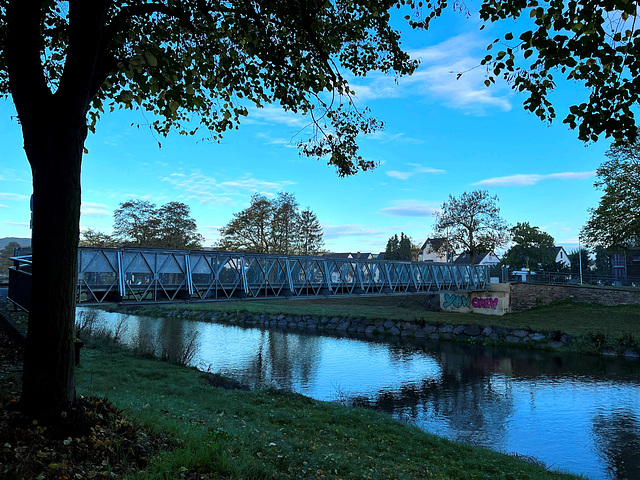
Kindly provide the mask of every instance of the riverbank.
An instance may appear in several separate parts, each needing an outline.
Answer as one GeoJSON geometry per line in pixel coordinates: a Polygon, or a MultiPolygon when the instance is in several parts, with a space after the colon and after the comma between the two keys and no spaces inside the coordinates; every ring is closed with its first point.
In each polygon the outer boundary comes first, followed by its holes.
{"type": "Polygon", "coordinates": [[[357,333],[368,336],[387,335],[461,341],[491,345],[503,344],[525,348],[568,351],[593,355],[618,356],[633,359],[640,359],[640,305],[605,306],[597,304],[578,303],[570,299],[556,301],[544,306],[502,316],[489,316],[435,311],[433,296],[423,295],[405,296],[337,298],[302,300],[259,300],[148,306],[118,306],[117,311],[152,316],[170,316],[207,321],[272,328],[303,329],[328,333],[357,333]]]}
{"type": "MultiPolygon", "coordinates": [[[[273,390],[245,391],[232,382],[221,382],[218,376],[139,355],[106,341],[100,348],[84,349],[82,365],[76,369],[77,393],[102,419],[89,436],[77,438],[48,438],[46,427],[29,422],[21,430],[0,431],[8,439],[0,452],[3,478],[23,478],[26,471],[35,478],[68,478],[187,479],[191,480],[280,478],[285,479],[414,479],[427,478],[460,479],[567,480],[579,478],[573,475],[549,471],[533,461],[448,441],[401,423],[384,414],[314,400],[295,394],[273,390]],[[20,439],[28,439],[30,448],[20,445],[20,439]],[[23,468],[13,477],[13,468],[23,468]],[[97,398],[109,398],[106,403],[97,398]]],[[[16,378],[14,374],[11,392],[7,389],[6,378],[0,377],[0,413],[4,427],[15,420],[13,413],[4,406],[11,404],[6,395],[14,391],[16,378]]],[[[9,339],[5,336],[0,349],[4,349],[9,339]]]]}

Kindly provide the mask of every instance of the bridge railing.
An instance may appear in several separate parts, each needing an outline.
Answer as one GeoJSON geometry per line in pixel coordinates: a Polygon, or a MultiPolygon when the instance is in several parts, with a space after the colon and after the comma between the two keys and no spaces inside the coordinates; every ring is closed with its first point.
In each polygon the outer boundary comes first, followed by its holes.
{"type": "Polygon", "coordinates": [[[487,267],[436,263],[353,259],[327,257],[293,256],[211,251],[192,251],[131,248],[105,249],[84,247],[79,249],[78,301],[97,303],[109,301],[167,301],[189,299],[197,301],[237,298],[269,298],[273,297],[362,294],[375,295],[394,293],[478,290],[487,288],[489,279],[487,267]]]}
{"type": "MultiPolygon", "coordinates": [[[[415,292],[462,291],[487,289],[489,280],[488,267],[436,263],[354,259],[327,257],[270,255],[229,252],[125,248],[116,249],[80,247],[78,253],[77,303],[176,301],[180,300],[207,301],[235,298],[261,298],[345,295],[355,294],[366,295],[396,294],[415,292]]],[[[30,280],[30,258],[14,258],[15,264],[8,298],[28,309],[31,289],[30,280]]]]}

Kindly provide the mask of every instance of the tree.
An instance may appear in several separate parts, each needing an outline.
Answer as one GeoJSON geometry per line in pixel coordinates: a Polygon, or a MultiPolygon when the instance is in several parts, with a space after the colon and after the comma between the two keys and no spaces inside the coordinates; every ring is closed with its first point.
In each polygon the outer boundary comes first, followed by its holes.
{"type": "Polygon", "coordinates": [[[280,192],[276,198],[272,200],[263,195],[254,194],[251,199],[249,207],[233,215],[233,219],[224,227],[220,229],[221,239],[217,242],[216,247],[223,250],[232,251],[243,251],[253,253],[278,254],[286,255],[297,254],[307,255],[317,253],[323,244],[322,229],[315,215],[309,208],[300,214],[298,207],[298,203],[293,194],[280,192]]]}
{"type": "Polygon", "coordinates": [[[159,246],[163,248],[180,249],[201,249],[204,237],[197,232],[197,227],[196,222],[190,215],[190,207],[183,203],[174,201],[166,204],[159,208],[157,213],[160,221],[158,229],[159,238],[158,240],[159,246]]]}
{"type": "Polygon", "coordinates": [[[130,200],[120,204],[119,208],[114,211],[114,232],[118,239],[117,243],[129,246],[153,248],[188,249],[201,249],[203,238],[197,231],[196,221],[190,215],[190,207],[183,203],[172,201],[158,208],[151,202],[139,200],[130,200]]]}
{"type": "MultiPolygon", "coordinates": [[[[487,88],[502,76],[516,91],[527,94],[523,107],[545,121],[552,121],[557,115],[549,97],[556,85],[556,76],[564,77],[572,84],[582,84],[589,95],[582,103],[570,105],[563,122],[578,130],[578,137],[584,141],[596,141],[600,135],[614,138],[616,142],[637,140],[638,131],[635,115],[640,99],[640,56],[636,54],[640,31],[636,26],[637,16],[637,3],[626,0],[527,1],[513,0],[483,0],[478,14],[483,21],[497,22],[508,19],[510,23],[523,17],[517,24],[525,26],[520,34],[509,32],[489,45],[487,54],[481,62],[487,69],[487,88]],[[529,17],[535,26],[529,29],[529,17]]],[[[415,28],[426,28],[433,17],[439,16],[449,3],[445,0],[437,0],[430,5],[433,10],[423,17],[414,17],[411,22],[415,28]]]]}
{"type": "Polygon", "coordinates": [[[507,265],[515,269],[526,268],[537,269],[539,266],[545,269],[554,261],[553,255],[549,252],[549,248],[554,246],[555,242],[554,238],[546,232],[540,230],[537,226],[533,227],[527,222],[522,223],[518,223],[509,230],[513,245],[506,251],[501,260],[501,265],[507,265]]]}
{"type": "Polygon", "coordinates": [[[498,247],[505,245],[508,241],[508,227],[506,223],[500,216],[497,196],[490,196],[487,190],[477,190],[469,193],[465,192],[458,198],[449,194],[449,200],[443,203],[441,209],[436,213],[435,236],[444,237],[448,235],[449,242],[455,250],[470,253],[470,263],[474,262],[476,254],[493,252],[498,247]]]}
{"type": "Polygon", "coordinates": [[[597,179],[595,183],[596,188],[603,189],[603,193],[597,208],[590,210],[590,217],[582,230],[581,235],[586,245],[592,247],[603,247],[611,251],[618,250],[623,251],[631,247],[638,246],[640,241],[640,143],[612,146],[606,153],[607,160],[597,169],[597,179]]]}
{"type": "Polygon", "coordinates": [[[300,255],[317,255],[321,252],[324,245],[323,234],[323,229],[318,220],[317,215],[309,208],[307,208],[299,214],[299,225],[298,242],[297,250],[300,255]]]}
{"type": "Polygon", "coordinates": [[[79,246],[84,247],[111,248],[118,247],[119,243],[117,239],[109,235],[99,231],[89,228],[81,232],[79,246]]]}
{"type": "Polygon", "coordinates": [[[34,299],[29,316],[20,405],[26,413],[56,416],[76,399],[73,371],[73,334],[80,209],[80,172],[85,139],[105,109],[139,108],[154,114],[149,126],[163,136],[173,129],[182,134],[194,134],[202,125],[216,141],[227,130],[235,128],[251,107],[275,102],[287,110],[309,115],[312,132],[308,143],[300,142],[303,153],[325,158],[344,176],[375,165],[358,154],[356,135],[380,129],[380,123],[352,107],[348,83],[341,68],[361,76],[373,70],[410,74],[417,66],[400,47],[399,34],[390,27],[389,2],[260,2],[189,0],[102,0],[86,1],[0,0],[0,95],[11,95],[20,121],[26,155],[33,172],[33,263],[32,292],[34,299]]]}
{"type": "Polygon", "coordinates": [[[385,251],[385,260],[394,260],[409,261],[413,260],[413,246],[410,237],[406,236],[402,231],[399,239],[397,234],[389,238],[387,244],[385,251]]]}
{"type": "Polygon", "coordinates": [[[21,246],[18,242],[10,241],[0,252],[0,274],[8,274],[9,269],[14,263],[9,259],[15,255],[15,249],[21,246]]]}
{"type": "Polygon", "coordinates": [[[397,234],[389,238],[385,250],[385,260],[398,260],[399,254],[399,240],[397,234]]]}
{"type": "Polygon", "coordinates": [[[129,200],[122,203],[114,212],[114,234],[120,241],[124,245],[140,247],[155,247],[159,234],[161,222],[156,209],[156,205],[148,201],[138,200],[129,200]]]}
{"type": "Polygon", "coordinates": [[[272,226],[274,209],[272,204],[264,195],[254,194],[251,198],[249,207],[237,213],[234,213],[233,218],[227,225],[220,229],[221,238],[217,243],[216,247],[222,250],[231,251],[245,251],[251,253],[276,253],[272,251],[272,226]]]}
{"type": "Polygon", "coordinates": [[[595,249],[595,273],[599,276],[612,276],[612,269],[610,253],[605,248],[601,246],[597,246],[595,249]]]}
{"type": "Polygon", "coordinates": [[[590,254],[589,250],[584,247],[579,248],[571,251],[568,255],[568,257],[571,263],[571,274],[580,274],[581,271],[584,274],[590,274],[593,266],[595,262],[590,258],[590,254]],[[580,270],[580,265],[582,265],[582,270],[580,270]]]}
{"type": "Polygon", "coordinates": [[[280,254],[289,255],[294,253],[295,249],[295,241],[299,235],[300,223],[299,212],[299,205],[293,194],[284,192],[280,192],[277,198],[272,202],[273,208],[272,233],[272,238],[273,246],[271,250],[280,254]]]}

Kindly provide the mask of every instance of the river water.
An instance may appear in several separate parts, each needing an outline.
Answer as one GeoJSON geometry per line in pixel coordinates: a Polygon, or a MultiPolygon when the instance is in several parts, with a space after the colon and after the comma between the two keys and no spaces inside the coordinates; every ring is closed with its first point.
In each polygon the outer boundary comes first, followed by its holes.
{"type": "Polygon", "coordinates": [[[640,479],[640,361],[464,345],[460,343],[385,337],[380,339],[351,336],[322,336],[305,332],[248,328],[173,318],[153,318],[101,312],[99,322],[111,329],[123,326],[122,342],[151,342],[166,352],[177,352],[196,335],[197,351],[191,363],[201,369],[231,377],[251,387],[271,386],[289,390],[318,399],[372,407],[437,435],[504,452],[530,456],[543,462],[549,467],[582,474],[592,479],[640,479]]]}

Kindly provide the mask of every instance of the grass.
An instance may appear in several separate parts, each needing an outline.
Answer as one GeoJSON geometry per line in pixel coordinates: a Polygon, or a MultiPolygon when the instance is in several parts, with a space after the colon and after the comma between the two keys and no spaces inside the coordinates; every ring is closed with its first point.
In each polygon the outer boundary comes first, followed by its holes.
{"type": "Polygon", "coordinates": [[[372,478],[414,479],[429,478],[454,479],[568,479],[579,478],[572,475],[546,471],[543,467],[495,452],[448,441],[401,423],[384,414],[315,400],[295,394],[272,390],[256,391],[227,390],[212,386],[207,373],[152,359],[140,358],[126,351],[85,349],[81,366],[75,371],[78,394],[107,397],[137,422],[172,435],[178,444],[177,448],[154,458],[146,470],[135,475],[134,479],[217,478],[242,479],[283,478],[299,479],[322,478],[331,479],[372,478]]]}
{"type": "Polygon", "coordinates": [[[544,306],[534,308],[526,311],[499,316],[488,315],[429,311],[430,303],[428,295],[410,295],[403,296],[332,298],[289,300],[259,300],[193,304],[144,307],[135,311],[141,314],[160,315],[170,310],[214,312],[243,312],[275,314],[382,319],[389,319],[399,321],[421,321],[429,323],[450,324],[473,324],[512,328],[528,328],[535,331],[559,331],[575,336],[600,334],[614,338],[629,336],[635,339],[640,339],[640,305],[621,305],[612,307],[595,304],[578,303],[570,299],[556,301],[544,306]]]}

